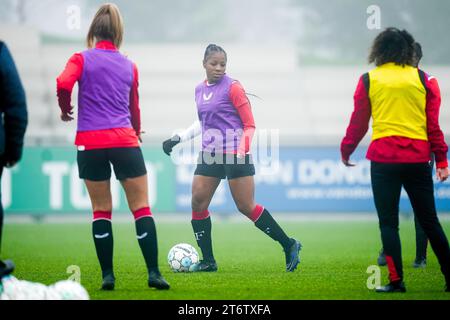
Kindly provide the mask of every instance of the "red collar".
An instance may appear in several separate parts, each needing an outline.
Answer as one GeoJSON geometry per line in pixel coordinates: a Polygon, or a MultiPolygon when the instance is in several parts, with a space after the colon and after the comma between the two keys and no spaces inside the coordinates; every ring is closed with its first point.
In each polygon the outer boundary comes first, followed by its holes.
{"type": "Polygon", "coordinates": [[[102,40],[102,41],[97,42],[95,46],[96,49],[116,50],[117,50],[116,46],[110,41],[106,40],[102,40]]]}

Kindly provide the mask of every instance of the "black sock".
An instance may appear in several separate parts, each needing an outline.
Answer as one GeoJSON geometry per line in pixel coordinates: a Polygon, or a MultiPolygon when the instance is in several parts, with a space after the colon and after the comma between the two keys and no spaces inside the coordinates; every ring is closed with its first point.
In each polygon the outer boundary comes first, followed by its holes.
{"type": "Polygon", "coordinates": [[[153,217],[147,216],[139,219],[135,221],[136,231],[138,242],[145,260],[148,271],[158,271],[158,251],[156,229],[153,217]]]}
{"type": "Polygon", "coordinates": [[[196,240],[198,245],[201,249],[203,255],[203,259],[211,262],[215,261],[213,254],[212,244],[211,233],[212,226],[210,217],[202,220],[191,220],[191,222],[196,240]]]}
{"type": "Polygon", "coordinates": [[[265,233],[274,240],[279,242],[285,249],[289,248],[292,244],[291,240],[266,209],[265,208],[263,212],[255,223],[256,227],[265,233]]]}
{"type": "Polygon", "coordinates": [[[113,241],[112,226],[111,221],[102,219],[100,220],[93,221],[92,228],[93,235],[97,256],[99,260],[102,272],[102,276],[104,277],[109,274],[113,273],[113,241]]]}

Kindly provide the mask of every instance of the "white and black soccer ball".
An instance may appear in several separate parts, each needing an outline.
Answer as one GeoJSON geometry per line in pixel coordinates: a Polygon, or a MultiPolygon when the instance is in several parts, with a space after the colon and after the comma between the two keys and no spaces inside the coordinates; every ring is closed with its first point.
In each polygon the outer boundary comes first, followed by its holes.
{"type": "Polygon", "coordinates": [[[171,269],[175,272],[192,272],[195,264],[199,263],[199,256],[197,250],[192,246],[188,244],[184,243],[179,243],[181,244],[177,244],[170,249],[168,256],[168,262],[171,269]]]}

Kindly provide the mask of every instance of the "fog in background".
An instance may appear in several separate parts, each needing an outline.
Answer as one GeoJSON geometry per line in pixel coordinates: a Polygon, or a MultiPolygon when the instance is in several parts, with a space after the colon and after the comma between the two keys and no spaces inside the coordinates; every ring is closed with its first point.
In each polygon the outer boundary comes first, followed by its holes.
{"type": "MultiPolygon", "coordinates": [[[[140,93],[143,128],[148,132],[143,143],[158,144],[175,130],[189,126],[196,116],[193,94],[195,86],[205,77],[201,62],[206,44],[213,43],[222,45],[229,54],[228,72],[242,83],[248,92],[258,95],[261,99],[250,98],[258,129],[279,129],[282,144],[338,144],[344,133],[353,107],[353,93],[360,75],[372,67],[367,64],[368,51],[375,36],[383,29],[390,26],[407,29],[423,46],[424,56],[421,66],[438,78],[442,93],[441,126],[445,133],[450,132],[450,42],[447,37],[450,27],[450,0],[331,0],[325,1],[301,0],[116,0],[125,21],[125,35],[122,49],[138,66],[140,74],[140,93]],[[379,7],[379,29],[367,27],[374,13],[368,9],[372,5],[379,7]]],[[[30,117],[27,144],[72,144],[76,128],[75,122],[68,124],[60,122],[56,97],[55,80],[72,53],[85,49],[85,36],[93,15],[103,1],[89,0],[0,0],[0,39],[5,40],[13,53],[27,92],[30,117]],[[78,25],[73,23],[79,17],[78,25]]],[[[72,98],[76,107],[76,87],[72,98]]]]}

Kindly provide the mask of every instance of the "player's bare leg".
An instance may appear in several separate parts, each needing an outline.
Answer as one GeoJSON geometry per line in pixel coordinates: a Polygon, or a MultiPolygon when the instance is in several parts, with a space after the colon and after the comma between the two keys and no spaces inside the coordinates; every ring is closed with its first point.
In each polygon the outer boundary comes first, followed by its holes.
{"type": "Polygon", "coordinates": [[[100,181],[96,181],[84,180],[90,197],[93,211],[112,211],[112,198],[110,188],[110,180],[100,181]]]}
{"type": "Polygon", "coordinates": [[[239,211],[250,219],[251,219],[252,213],[256,206],[254,198],[255,189],[254,180],[253,176],[244,177],[228,180],[229,185],[232,196],[235,203],[239,211]]]}
{"type": "Polygon", "coordinates": [[[215,192],[221,181],[219,178],[203,176],[199,175],[195,175],[193,179],[192,190],[192,198],[191,205],[193,211],[200,212],[207,210],[215,192]]]}
{"type": "Polygon", "coordinates": [[[301,244],[295,239],[288,237],[284,231],[273,218],[269,212],[262,206],[255,203],[254,196],[255,187],[253,175],[228,180],[231,193],[238,209],[242,213],[255,223],[256,227],[265,233],[274,240],[279,242],[284,249],[286,261],[286,270],[290,272],[295,270],[300,261],[299,252],[301,248],[301,244]]]}
{"type": "Polygon", "coordinates": [[[129,208],[133,214],[135,221],[136,233],[139,245],[143,254],[148,271],[148,283],[149,287],[154,287],[158,289],[169,289],[170,287],[166,280],[161,276],[158,266],[158,251],[156,229],[154,220],[150,208],[148,200],[148,186],[147,175],[143,175],[139,177],[121,180],[127,199],[129,208]]]}
{"type": "Polygon", "coordinates": [[[120,181],[122,186],[124,189],[128,204],[130,210],[133,212],[141,208],[149,206],[148,197],[148,187],[147,174],[139,177],[134,178],[130,178],[120,181]]]}

